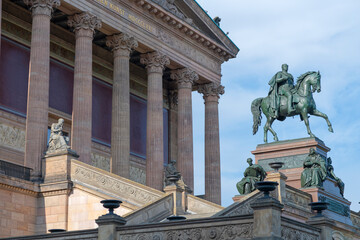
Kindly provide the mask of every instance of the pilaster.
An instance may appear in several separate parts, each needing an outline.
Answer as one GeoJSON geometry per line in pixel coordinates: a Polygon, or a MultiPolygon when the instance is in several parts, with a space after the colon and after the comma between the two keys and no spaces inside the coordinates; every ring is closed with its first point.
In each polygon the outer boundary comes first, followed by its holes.
{"type": "Polygon", "coordinates": [[[147,124],[147,133],[146,156],[146,181],[147,185],[156,189],[162,190],[163,184],[163,165],[164,161],[163,136],[163,89],[162,85],[163,81],[162,79],[165,66],[170,64],[169,58],[163,54],[158,52],[154,52],[141,55],[140,62],[146,66],[148,78],[147,124]]]}
{"type": "Polygon", "coordinates": [[[177,163],[178,170],[181,172],[185,183],[193,190],[194,185],[193,154],[193,138],[192,115],[192,87],[194,82],[198,80],[198,76],[195,71],[188,68],[173,70],[170,77],[177,82],[178,90],[178,109],[177,122],[178,120],[177,129],[177,142],[178,146],[177,163]]]}
{"type": "Polygon", "coordinates": [[[91,164],[91,156],[92,112],[92,42],[95,29],[99,29],[101,26],[101,21],[95,16],[86,12],[69,16],[68,25],[74,29],[76,42],[75,45],[75,61],[74,76],[73,99],[72,130],[71,128],[71,148],[75,150],[80,156],[79,160],[88,164],[91,164]]]}
{"type": "Polygon", "coordinates": [[[132,50],[138,46],[137,41],[132,36],[122,33],[107,37],[106,45],[113,49],[114,61],[113,86],[112,101],[112,120],[111,143],[111,166],[112,172],[126,178],[130,178],[130,159],[129,161],[130,153],[130,78],[129,71],[130,73],[129,64],[130,54],[132,50]]]}
{"type": "Polygon", "coordinates": [[[60,0],[24,0],[24,3],[31,7],[32,15],[32,28],[31,45],[30,60],[29,75],[28,94],[27,107],[26,130],[25,153],[25,166],[33,169],[32,176],[33,180],[38,180],[41,176],[41,159],[46,149],[48,122],[49,88],[50,50],[50,24],[51,14],[54,8],[60,6],[60,0]]]}
{"type": "Polygon", "coordinates": [[[213,202],[217,204],[221,204],[221,186],[220,151],[219,128],[218,101],[221,95],[224,94],[224,87],[219,84],[215,83],[208,83],[210,84],[199,85],[198,92],[203,94],[203,96],[205,103],[205,199],[213,202]]]}

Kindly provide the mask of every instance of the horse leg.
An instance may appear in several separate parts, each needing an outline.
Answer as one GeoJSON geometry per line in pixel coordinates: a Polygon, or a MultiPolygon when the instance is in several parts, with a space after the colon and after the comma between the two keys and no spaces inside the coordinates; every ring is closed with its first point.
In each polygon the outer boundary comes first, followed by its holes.
{"type": "Polygon", "coordinates": [[[268,116],[267,121],[264,127],[264,142],[268,143],[267,142],[267,133],[269,129],[272,134],[273,134],[275,142],[276,141],[278,141],[278,138],[276,133],[272,128],[271,126],[275,119],[276,118],[269,117],[268,116]]]}
{"type": "Polygon", "coordinates": [[[264,126],[264,142],[267,143],[268,142],[267,139],[267,133],[269,129],[268,125],[269,121],[269,117],[267,117],[267,121],[265,125],[264,126]]]}
{"type": "Polygon", "coordinates": [[[321,112],[316,109],[315,109],[312,114],[312,115],[321,117],[325,119],[329,128],[327,129],[331,132],[333,132],[333,130],[331,122],[329,120],[327,115],[321,112]]]}
{"type": "Polygon", "coordinates": [[[276,133],[272,128],[272,125],[275,120],[276,119],[271,117],[270,120],[268,128],[273,135],[274,137],[274,141],[279,141],[276,133]]]}
{"type": "Polygon", "coordinates": [[[308,112],[307,111],[303,111],[300,113],[307,128],[307,131],[310,136],[311,137],[315,137],[315,135],[311,132],[309,124],[308,116],[308,112]]]}

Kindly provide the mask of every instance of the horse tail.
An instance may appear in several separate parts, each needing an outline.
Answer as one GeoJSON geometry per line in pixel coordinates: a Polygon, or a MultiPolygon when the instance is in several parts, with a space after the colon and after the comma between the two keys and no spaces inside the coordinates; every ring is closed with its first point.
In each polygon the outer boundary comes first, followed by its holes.
{"type": "Polygon", "coordinates": [[[258,128],[261,124],[261,118],[262,120],[261,111],[261,103],[263,99],[264,98],[258,98],[254,100],[251,105],[251,111],[253,115],[253,135],[257,134],[258,128]]]}

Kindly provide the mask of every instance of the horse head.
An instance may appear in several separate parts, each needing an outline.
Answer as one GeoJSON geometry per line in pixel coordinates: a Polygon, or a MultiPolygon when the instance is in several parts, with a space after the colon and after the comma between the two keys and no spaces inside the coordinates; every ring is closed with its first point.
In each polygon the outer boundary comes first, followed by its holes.
{"type": "Polygon", "coordinates": [[[317,91],[318,93],[321,92],[321,76],[319,70],[318,72],[314,72],[309,79],[309,82],[312,88],[312,92],[313,92],[317,91]]]}

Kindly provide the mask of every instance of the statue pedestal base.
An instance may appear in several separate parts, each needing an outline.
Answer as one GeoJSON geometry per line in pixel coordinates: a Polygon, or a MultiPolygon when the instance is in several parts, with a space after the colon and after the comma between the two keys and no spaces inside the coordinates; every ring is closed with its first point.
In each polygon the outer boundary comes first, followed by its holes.
{"type": "Polygon", "coordinates": [[[285,174],[287,178],[286,184],[299,189],[301,188],[301,174],[303,170],[303,163],[305,159],[308,155],[311,148],[315,149],[317,153],[326,158],[327,154],[330,150],[324,143],[324,142],[317,138],[302,138],[291,140],[281,141],[265,144],[260,144],[255,148],[257,149],[251,152],[255,155],[255,162],[263,167],[265,171],[269,173],[273,171],[268,164],[272,162],[284,162],[284,165],[279,171],[285,174]]]}
{"type": "MultiPolygon", "coordinates": [[[[271,181],[276,181],[273,177],[275,174],[268,164],[272,162],[284,162],[284,166],[278,171],[283,174],[288,178],[283,178],[283,181],[290,186],[310,194],[312,198],[311,201],[314,202],[323,201],[328,203],[328,209],[323,212],[323,215],[331,219],[350,225],[352,225],[350,217],[350,204],[352,203],[347,200],[340,194],[340,190],[336,181],[328,177],[325,180],[322,187],[301,188],[301,175],[304,169],[303,166],[304,161],[308,155],[311,148],[315,149],[325,160],[330,149],[330,148],[325,145],[324,142],[317,138],[304,138],[298,139],[284,141],[280,141],[267,144],[259,144],[252,153],[255,155],[255,162],[263,167],[268,175],[266,180],[271,181]]],[[[284,197],[286,193],[282,192],[279,196],[284,197]]]]}

